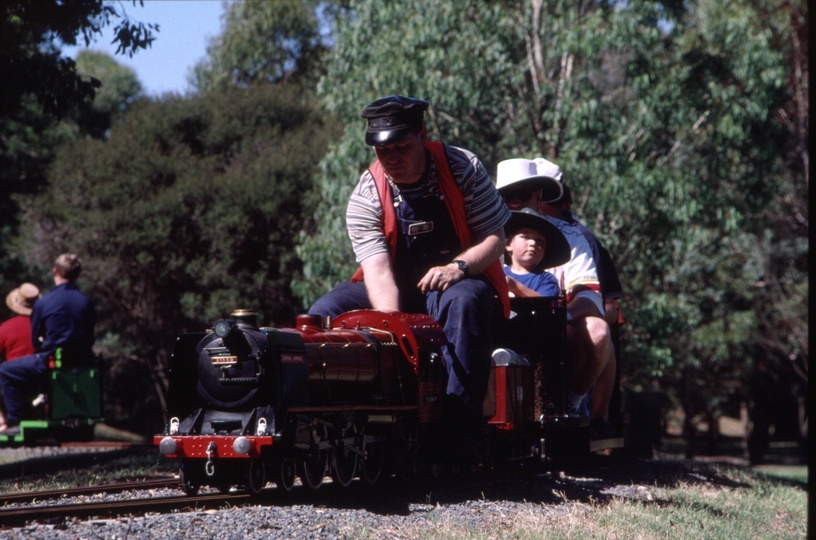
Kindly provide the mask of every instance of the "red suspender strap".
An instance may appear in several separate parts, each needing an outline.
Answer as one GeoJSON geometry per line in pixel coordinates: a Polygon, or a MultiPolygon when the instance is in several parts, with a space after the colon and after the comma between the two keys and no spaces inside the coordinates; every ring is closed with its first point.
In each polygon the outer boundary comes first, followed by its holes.
{"type": "MultiPolygon", "coordinates": [[[[426,142],[424,146],[432,155],[435,163],[439,184],[453,225],[460,242],[464,249],[471,245],[471,234],[469,229],[465,212],[464,197],[461,191],[455,182],[446,157],[444,145],[439,142],[426,142]]],[[[397,243],[397,233],[396,214],[393,204],[389,187],[381,165],[378,161],[370,166],[369,171],[373,178],[379,195],[384,217],[384,229],[392,261],[395,254],[397,243]]],[[[505,275],[499,260],[496,260],[483,272],[498,294],[502,302],[505,317],[509,317],[510,312],[509,295],[505,275]]],[[[350,281],[362,281],[364,276],[360,267],[350,281]]]]}
{"type": "MultiPolygon", "coordinates": [[[[454,179],[446,156],[444,144],[437,142],[426,142],[425,147],[434,157],[439,185],[446,202],[446,206],[463,249],[467,249],[471,244],[471,235],[468,225],[464,202],[464,196],[454,179]]],[[[509,292],[504,272],[500,262],[497,258],[483,273],[494,288],[501,299],[505,318],[510,316],[509,292]]]]}

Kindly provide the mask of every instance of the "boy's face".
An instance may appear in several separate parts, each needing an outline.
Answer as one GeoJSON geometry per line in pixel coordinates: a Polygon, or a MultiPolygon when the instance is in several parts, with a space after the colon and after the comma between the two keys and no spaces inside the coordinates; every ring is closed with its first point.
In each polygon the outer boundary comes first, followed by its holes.
{"type": "Polygon", "coordinates": [[[534,229],[526,228],[521,228],[515,233],[507,244],[506,249],[515,263],[520,265],[529,270],[533,269],[540,262],[544,256],[546,245],[546,239],[542,234],[534,229]]]}

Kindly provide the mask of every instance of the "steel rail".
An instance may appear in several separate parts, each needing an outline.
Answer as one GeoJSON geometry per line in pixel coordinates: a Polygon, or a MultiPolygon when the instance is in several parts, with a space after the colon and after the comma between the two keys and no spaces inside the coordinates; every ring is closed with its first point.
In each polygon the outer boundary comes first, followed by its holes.
{"type": "Polygon", "coordinates": [[[116,493],[131,490],[138,490],[155,489],[178,486],[179,478],[162,478],[138,482],[129,482],[72,488],[56,490],[39,491],[5,494],[0,495],[0,508],[12,503],[30,502],[76,496],[91,495],[98,493],[116,493]]]}
{"type": "Polygon", "coordinates": [[[0,531],[4,528],[24,526],[26,523],[34,521],[50,523],[59,523],[68,518],[90,519],[95,518],[109,519],[129,515],[141,515],[148,512],[164,512],[180,509],[206,509],[222,507],[226,504],[241,504],[258,499],[246,493],[225,494],[215,493],[190,497],[185,495],[115,501],[84,503],[75,503],[41,506],[30,506],[0,509],[0,531]]]}

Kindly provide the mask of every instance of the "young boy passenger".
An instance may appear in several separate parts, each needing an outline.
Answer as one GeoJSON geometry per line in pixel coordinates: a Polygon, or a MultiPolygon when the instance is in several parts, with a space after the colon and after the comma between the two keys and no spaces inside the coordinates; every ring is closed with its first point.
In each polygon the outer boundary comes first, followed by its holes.
{"type": "Polygon", "coordinates": [[[556,267],[570,260],[570,247],[564,235],[547,218],[528,208],[510,212],[512,216],[505,228],[505,234],[507,239],[506,252],[509,258],[509,264],[504,267],[509,290],[513,295],[521,297],[544,296],[549,297],[559,295],[560,287],[554,275],[543,269],[556,267]]]}

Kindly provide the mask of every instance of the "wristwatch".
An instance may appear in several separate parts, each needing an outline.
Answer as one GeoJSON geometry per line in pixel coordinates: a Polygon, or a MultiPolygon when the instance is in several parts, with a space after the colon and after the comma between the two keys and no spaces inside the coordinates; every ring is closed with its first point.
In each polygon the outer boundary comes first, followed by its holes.
{"type": "Polygon", "coordinates": [[[470,271],[468,263],[462,260],[456,259],[458,260],[453,260],[452,263],[456,264],[458,267],[463,273],[463,277],[466,278],[469,276],[470,271]]]}

